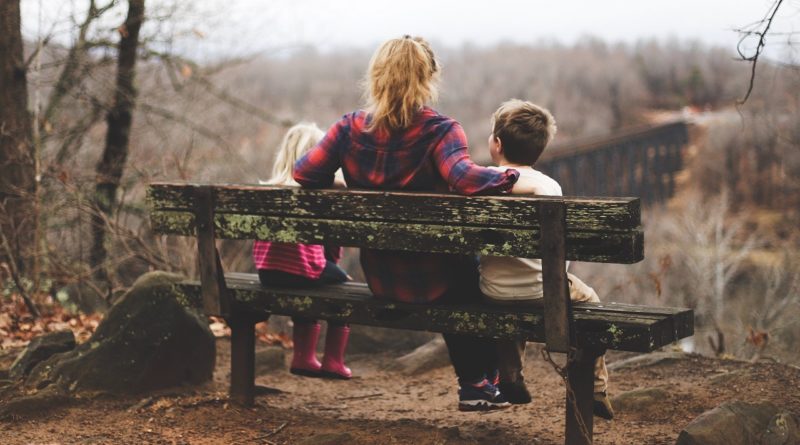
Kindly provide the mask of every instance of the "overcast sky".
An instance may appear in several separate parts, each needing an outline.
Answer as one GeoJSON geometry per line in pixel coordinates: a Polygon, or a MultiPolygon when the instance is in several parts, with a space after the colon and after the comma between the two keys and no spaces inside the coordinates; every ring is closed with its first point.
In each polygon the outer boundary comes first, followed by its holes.
{"type": "MultiPolygon", "coordinates": [[[[595,36],[611,42],[632,42],[645,38],[676,38],[698,40],[707,44],[735,49],[738,37],[733,30],[764,17],[773,0],[589,0],[555,1],[527,0],[458,1],[454,0],[350,0],[343,2],[322,0],[149,0],[150,13],[156,12],[160,5],[174,3],[194,9],[196,27],[205,37],[201,43],[192,42],[192,50],[231,53],[269,51],[279,48],[312,45],[324,51],[339,47],[373,47],[380,41],[404,34],[420,35],[440,44],[457,46],[467,43],[489,45],[502,41],[529,43],[546,40],[569,44],[584,36],[595,36]]],[[[57,17],[69,15],[70,7],[84,12],[86,2],[81,0],[23,0],[24,29],[29,37],[36,34],[40,5],[44,24],[57,17]]],[[[786,0],[773,29],[779,32],[800,31],[800,0],[786,0]]],[[[775,36],[769,42],[776,45],[773,56],[785,50],[785,36],[775,36]]]]}

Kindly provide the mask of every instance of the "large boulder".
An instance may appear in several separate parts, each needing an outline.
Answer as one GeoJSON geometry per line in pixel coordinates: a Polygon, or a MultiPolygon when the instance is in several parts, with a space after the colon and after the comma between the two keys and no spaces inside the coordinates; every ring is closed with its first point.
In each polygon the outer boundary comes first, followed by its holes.
{"type": "Polygon", "coordinates": [[[648,411],[650,408],[658,406],[664,403],[670,394],[665,389],[657,387],[632,390],[622,393],[612,399],[612,404],[616,410],[620,412],[639,413],[648,411]]]}
{"type": "Polygon", "coordinates": [[[443,338],[438,336],[432,340],[411,352],[396,359],[395,364],[395,368],[408,375],[415,375],[450,365],[450,361],[447,348],[443,338]]]}
{"type": "MultiPolygon", "coordinates": [[[[411,351],[440,335],[424,331],[414,331],[359,325],[351,325],[351,330],[346,354],[372,354],[386,352],[399,352],[403,353],[411,351]]],[[[268,325],[269,331],[275,333],[291,333],[293,324],[290,317],[273,315],[269,318],[268,325]]],[[[327,330],[325,321],[320,320],[323,325],[317,348],[318,352],[324,351],[325,338],[327,330]]]]}
{"type": "Polygon", "coordinates": [[[255,355],[255,375],[265,375],[286,368],[286,352],[281,346],[270,346],[257,349],[255,355]]]}
{"type": "Polygon", "coordinates": [[[679,435],[676,445],[751,445],[760,444],[770,422],[778,412],[778,408],[770,403],[747,403],[740,401],[734,401],[725,403],[713,409],[702,414],[691,422],[679,435]]]}
{"type": "MultiPolygon", "coordinates": [[[[424,331],[414,331],[358,325],[352,326],[347,350],[348,354],[366,353],[371,354],[390,351],[397,352],[403,352],[410,351],[428,342],[439,335],[424,331]]],[[[324,346],[324,335],[319,344],[324,346]]]]}
{"type": "Polygon", "coordinates": [[[691,355],[678,351],[668,351],[664,352],[656,352],[639,355],[616,361],[608,364],[608,371],[618,371],[624,369],[636,369],[645,367],[649,367],[657,365],[664,365],[691,357],[691,355]]]}
{"type": "Polygon", "coordinates": [[[16,380],[27,376],[36,365],[56,354],[73,350],[77,346],[73,332],[69,330],[65,330],[46,334],[33,339],[23,351],[18,356],[9,369],[9,378],[16,380]]]}
{"type": "Polygon", "coordinates": [[[215,341],[205,318],[191,309],[179,304],[186,299],[175,284],[184,278],[178,275],[162,272],[151,272],[140,277],[131,288],[109,311],[91,338],[71,351],[55,355],[34,367],[25,383],[27,387],[39,389],[54,385],[64,391],[94,391],[114,393],[132,393],[185,384],[197,384],[211,379],[215,360],[215,341]]]}
{"type": "Polygon", "coordinates": [[[769,423],[762,439],[762,445],[793,445],[800,444],[800,418],[788,412],[781,412],[774,416],[769,423]]]}

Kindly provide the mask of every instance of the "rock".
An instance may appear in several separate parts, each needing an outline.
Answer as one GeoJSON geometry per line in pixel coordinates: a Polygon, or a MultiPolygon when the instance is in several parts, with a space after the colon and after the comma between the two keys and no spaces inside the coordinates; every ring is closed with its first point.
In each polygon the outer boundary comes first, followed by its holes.
{"type": "Polygon", "coordinates": [[[354,438],[350,433],[328,433],[326,434],[318,434],[305,439],[296,443],[299,445],[343,445],[352,443],[354,438]]]}
{"type": "Polygon", "coordinates": [[[65,330],[46,334],[33,339],[23,351],[18,356],[9,369],[9,378],[14,379],[19,379],[28,375],[34,367],[34,366],[56,354],[71,351],[77,346],[73,332],[69,330],[65,330]]]}
{"type": "Polygon", "coordinates": [[[282,369],[285,367],[285,350],[279,346],[272,346],[256,350],[255,357],[255,374],[260,375],[267,374],[274,371],[282,369]]]}
{"type": "Polygon", "coordinates": [[[291,333],[293,324],[290,316],[275,315],[271,315],[266,324],[268,332],[279,334],[291,333]]]}
{"type": "Polygon", "coordinates": [[[133,393],[184,384],[197,384],[211,379],[215,360],[215,341],[205,318],[179,303],[185,298],[175,285],[183,277],[163,272],[151,272],[140,277],[118,303],[112,306],[92,337],[88,341],[69,352],[56,355],[35,366],[25,383],[27,388],[41,388],[53,385],[70,392],[83,390],[113,393],[133,393]]]}
{"type": "Polygon", "coordinates": [[[608,371],[617,371],[621,369],[635,368],[652,366],[658,364],[663,364],[687,358],[688,354],[681,352],[655,352],[651,353],[639,355],[608,364],[608,371]]]}
{"type": "Polygon", "coordinates": [[[734,401],[725,403],[713,409],[702,414],[691,422],[679,435],[676,445],[749,445],[758,444],[766,431],[770,421],[774,418],[778,411],[777,407],[769,403],[759,403],[753,404],[740,401],[734,401]]]}
{"type": "Polygon", "coordinates": [[[420,346],[413,351],[396,359],[395,363],[397,368],[402,372],[408,375],[413,375],[439,368],[449,366],[450,361],[446,345],[442,337],[438,336],[424,345],[420,346]]]}
{"type": "MultiPolygon", "coordinates": [[[[391,351],[410,351],[428,342],[438,335],[433,333],[422,331],[414,331],[375,327],[355,325],[352,326],[347,351],[348,354],[364,353],[375,353],[391,351]]],[[[324,345],[324,339],[321,339],[320,345],[324,345]]]]}
{"type": "Polygon", "coordinates": [[[638,389],[619,394],[611,400],[612,405],[616,411],[623,412],[632,412],[645,411],[654,405],[663,401],[669,397],[669,392],[662,388],[655,387],[651,388],[638,389]]]}
{"type": "Polygon", "coordinates": [[[762,445],[793,445],[800,444],[800,419],[796,416],[787,412],[780,412],[771,419],[764,434],[762,441],[762,445]]]}
{"type": "Polygon", "coordinates": [[[55,407],[69,404],[74,400],[70,398],[62,391],[54,387],[50,387],[44,390],[14,398],[0,405],[0,419],[35,416],[55,407]]]}

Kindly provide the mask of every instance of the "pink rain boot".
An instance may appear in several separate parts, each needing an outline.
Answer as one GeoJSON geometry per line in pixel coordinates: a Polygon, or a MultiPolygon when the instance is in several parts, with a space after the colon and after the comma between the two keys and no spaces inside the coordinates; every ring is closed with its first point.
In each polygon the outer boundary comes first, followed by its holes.
{"type": "Polygon", "coordinates": [[[317,321],[309,322],[298,322],[294,324],[293,333],[293,339],[294,347],[292,360],[290,370],[292,374],[314,377],[319,377],[321,370],[321,364],[316,357],[316,348],[320,333],[320,325],[317,321]]]}
{"type": "Polygon", "coordinates": [[[344,363],[344,355],[348,340],[350,331],[349,326],[334,326],[328,325],[325,348],[325,352],[322,363],[321,371],[323,376],[329,378],[342,379],[346,380],[352,378],[352,372],[344,363]]]}

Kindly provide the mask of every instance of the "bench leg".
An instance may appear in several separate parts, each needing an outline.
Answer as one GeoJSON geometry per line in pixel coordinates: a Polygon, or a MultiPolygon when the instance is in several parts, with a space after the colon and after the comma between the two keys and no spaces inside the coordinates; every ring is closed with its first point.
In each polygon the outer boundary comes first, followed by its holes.
{"type": "Polygon", "coordinates": [[[254,317],[243,314],[233,314],[227,321],[231,331],[231,377],[229,393],[230,399],[236,403],[246,406],[254,405],[255,389],[255,325],[258,320],[254,317]]]}
{"type": "Polygon", "coordinates": [[[594,381],[594,369],[595,359],[602,354],[595,351],[579,349],[574,354],[573,360],[568,367],[568,383],[576,399],[573,403],[572,394],[567,390],[566,417],[566,426],[565,445],[591,445],[593,440],[593,403],[594,381]],[[575,406],[580,414],[580,419],[576,416],[575,406]],[[581,426],[580,420],[584,421],[585,431],[581,426]]]}

